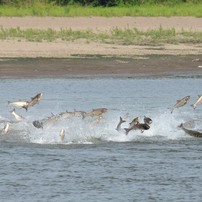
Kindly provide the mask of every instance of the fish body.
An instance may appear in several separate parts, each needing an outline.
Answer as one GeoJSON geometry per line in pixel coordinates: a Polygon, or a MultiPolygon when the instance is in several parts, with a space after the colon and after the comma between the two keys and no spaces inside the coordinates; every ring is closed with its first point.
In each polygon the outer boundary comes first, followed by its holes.
{"type": "Polygon", "coordinates": [[[150,125],[152,123],[152,119],[148,117],[144,116],[144,123],[148,125],[150,125]]]}
{"type": "Polygon", "coordinates": [[[36,120],[32,122],[35,127],[38,128],[42,128],[45,126],[43,125],[48,125],[56,123],[58,121],[59,117],[58,115],[53,115],[49,117],[41,120],[36,120]]]}
{"type": "Polygon", "coordinates": [[[9,106],[20,107],[25,108],[26,109],[29,103],[28,101],[22,101],[10,102],[9,100],[8,104],[9,106]]]}
{"type": "Polygon", "coordinates": [[[4,134],[4,135],[8,133],[9,125],[9,123],[5,123],[5,124],[2,130],[2,134],[4,134]]]}
{"type": "Polygon", "coordinates": [[[129,123],[130,127],[131,128],[137,124],[138,122],[139,124],[139,117],[137,117],[133,119],[132,122],[129,123]]]}
{"type": "Polygon", "coordinates": [[[24,120],[24,117],[23,117],[19,115],[15,112],[15,110],[14,108],[11,112],[12,116],[13,114],[14,116],[17,121],[21,121],[24,120]]]}
{"type": "Polygon", "coordinates": [[[67,112],[63,112],[59,114],[59,117],[63,119],[67,119],[73,117],[74,116],[74,112],[70,112],[66,111],[67,112]]]}
{"type": "Polygon", "coordinates": [[[38,104],[41,99],[43,95],[44,94],[40,93],[38,94],[34,97],[30,99],[32,100],[28,102],[28,104],[25,109],[27,110],[28,108],[37,104],[37,102],[38,104]]]}
{"type": "Polygon", "coordinates": [[[92,111],[84,113],[83,116],[84,114],[84,118],[88,116],[92,117],[96,116],[100,116],[108,111],[107,110],[106,108],[99,108],[97,109],[93,109],[92,111]]]}
{"type": "Polygon", "coordinates": [[[62,143],[64,141],[65,135],[65,130],[62,128],[59,135],[61,139],[62,143]]]}
{"type": "Polygon", "coordinates": [[[122,123],[127,122],[121,118],[123,117],[120,117],[120,120],[116,128],[117,131],[121,131],[121,127],[122,123]]]}
{"type": "Polygon", "coordinates": [[[53,115],[49,117],[45,119],[44,118],[41,122],[44,124],[42,125],[53,124],[54,124],[58,121],[59,117],[58,115],[51,114],[53,115]]]}
{"type": "Polygon", "coordinates": [[[190,96],[187,96],[179,100],[177,100],[176,104],[172,107],[171,112],[172,113],[176,107],[177,108],[184,106],[186,103],[187,105],[188,100],[189,102],[190,96]]]}
{"type": "Polygon", "coordinates": [[[180,124],[179,128],[180,128],[186,133],[189,135],[194,137],[198,137],[202,138],[202,132],[197,131],[195,130],[191,130],[184,127],[184,124],[180,124]]]}
{"type": "Polygon", "coordinates": [[[144,123],[138,123],[137,125],[136,123],[136,128],[141,130],[142,134],[144,131],[145,130],[151,129],[150,128],[150,126],[148,124],[144,123]]]}
{"type": "Polygon", "coordinates": [[[128,134],[131,130],[136,130],[137,128],[138,130],[137,125],[139,122],[139,117],[137,117],[133,119],[132,122],[129,123],[129,128],[124,128],[126,133],[127,136],[128,134]]]}
{"type": "Polygon", "coordinates": [[[84,117],[85,112],[81,111],[77,111],[71,112],[65,111],[67,112],[63,112],[59,114],[59,117],[63,119],[67,119],[73,117],[84,117]]]}
{"type": "Polygon", "coordinates": [[[37,128],[43,128],[43,122],[36,120],[34,122],[33,120],[33,125],[37,128]]]}
{"type": "Polygon", "coordinates": [[[195,109],[198,105],[202,104],[202,95],[197,96],[199,97],[197,101],[192,105],[191,106],[195,109]]]}

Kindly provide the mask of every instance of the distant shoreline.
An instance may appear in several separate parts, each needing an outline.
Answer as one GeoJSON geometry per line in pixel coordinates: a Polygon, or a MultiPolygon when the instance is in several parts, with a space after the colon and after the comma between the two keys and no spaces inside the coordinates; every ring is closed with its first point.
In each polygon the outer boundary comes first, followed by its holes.
{"type": "MultiPolygon", "coordinates": [[[[6,40],[0,40],[0,78],[49,77],[60,77],[93,75],[106,76],[110,75],[117,76],[125,75],[126,76],[167,76],[189,74],[196,74],[201,75],[202,69],[202,44],[199,43],[195,44],[184,43],[176,44],[167,44],[163,43],[157,44],[131,45],[117,44],[78,40],[70,41],[53,41],[33,42],[15,39],[10,39],[6,40]]],[[[201,20],[193,17],[175,17],[167,18],[163,17],[149,18],[142,17],[136,18],[130,18],[126,17],[122,18],[117,17],[113,18],[96,17],[68,18],[54,18],[50,17],[40,18],[31,17],[21,18],[4,18],[0,17],[0,27],[5,28],[20,27],[20,29],[27,29],[31,27],[35,29],[54,29],[70,28],[73,30],[87,30],[91,28],[100,32],[109,30],[117,26],[122,29],[128,26],[131,28],[145,29],[151,27],[160,27],[164,28],[173,27],[179,30],[181,28],[201,31],[201,20]]]]}
{"type": "MultiPolygon", "coordinates": [[[[187,43],[169,44],[165,43],[137,45],[128,45],[112,43],[105,43],[95,41],[81,40],[83,39],[64,41],[60,40],[54,41],[33,42],[14,38],[15,39],[10,38],[5,40],[0,40],[0,58],[20,58],[18,57],[26,58],[35,57],[64,58],[69,58],[77,56],[95,55],[104,56],[131,57],[149,55],[198,55],[202,54],[202,44],[199,43],[195,44],[187,43]]],[[[163,28],[164,29],[169,29],[173,28],[176,30],[182,30],[202,32],[202,18],[188,17],[112,17],[108,18],[104,17],[65,17],[60,18],[54,17],[0,17],[0,27],[3,29],[17,28],[24,29],[40,29],[38,30],[48,29],[57,30],[66,29],[87,31],[90,30],[101,33],[109,31],[114,28],[125,29],[129,28],[131,29],[146,30],[163,28]]]]}

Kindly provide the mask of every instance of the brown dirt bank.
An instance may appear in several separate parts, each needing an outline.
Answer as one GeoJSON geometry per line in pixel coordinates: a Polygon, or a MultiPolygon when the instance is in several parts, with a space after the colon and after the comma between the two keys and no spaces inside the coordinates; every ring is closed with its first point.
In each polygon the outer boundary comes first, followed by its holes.
{"type": "Polygon", "coordinates": [[[116,76],[123,77],[121,76],[133,77],[150,76],[148,77],[174,76],[193,75],[198,76],[202,76],[202,55],[196,57],[196,55],[182,56],[168,56],[150,56],[131,58],[112,58],[93,57],[60,59],[56,58],[39,58],[35,59],[31,58],[27,59],[0,59],[0,77],[3,78],[45,77],[64,77],[87,76],[116,76]]]}

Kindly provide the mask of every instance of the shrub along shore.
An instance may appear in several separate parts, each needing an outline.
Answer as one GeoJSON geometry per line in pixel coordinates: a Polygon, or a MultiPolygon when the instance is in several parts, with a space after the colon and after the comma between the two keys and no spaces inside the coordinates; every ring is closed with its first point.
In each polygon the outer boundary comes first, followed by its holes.
{"type": "Polygon", "coordinates": [[[94,16],[105,16],[109,17],[116,16],[176,16],[189,16],[202,17],[202,0],[169,0],[171,1],[163,0],[151,0],[147,1],[141,0],[0,0],[0,16],[50,16],[61,17],[94,16]]]}
{"type": "Polygon", "coordinates": [[[174,28],[170,29],[164,29],[160,27],[159,29],[150,30],[146,31],[141,31],[135,28],[133,29],[126,29],[124,30],[117,28],[112,29],[110,32],[94,32],[90,30],[85,30],[81,31],[68,29],[69,30],[62,30],[57,31],[49,28],[45,30],[33,29],[27,29],[23,30],[19,28],[11,28],[7,29],[1,28],[0,31],[0,40],[4,40],[17,39],[18,41],[23,40],[31,42],[51,42],[60,40],[65,41],[85,40],[87,44],[91,41],[108,44],[133,45],[138,45],[167,43],[172,44],[184,43],[188,43],[197,44],[202,43],[202,32],[184,31],[179,31],[177,32],[174,28]]]}

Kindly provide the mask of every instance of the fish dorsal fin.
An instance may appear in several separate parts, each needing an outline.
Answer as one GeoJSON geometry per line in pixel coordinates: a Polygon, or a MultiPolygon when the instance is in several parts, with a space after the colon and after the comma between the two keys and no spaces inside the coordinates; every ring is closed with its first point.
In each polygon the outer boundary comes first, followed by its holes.
{"type": "Polygon", "coordinates": [[[199,99],[202,95],[198,95],[199,99]]]}

